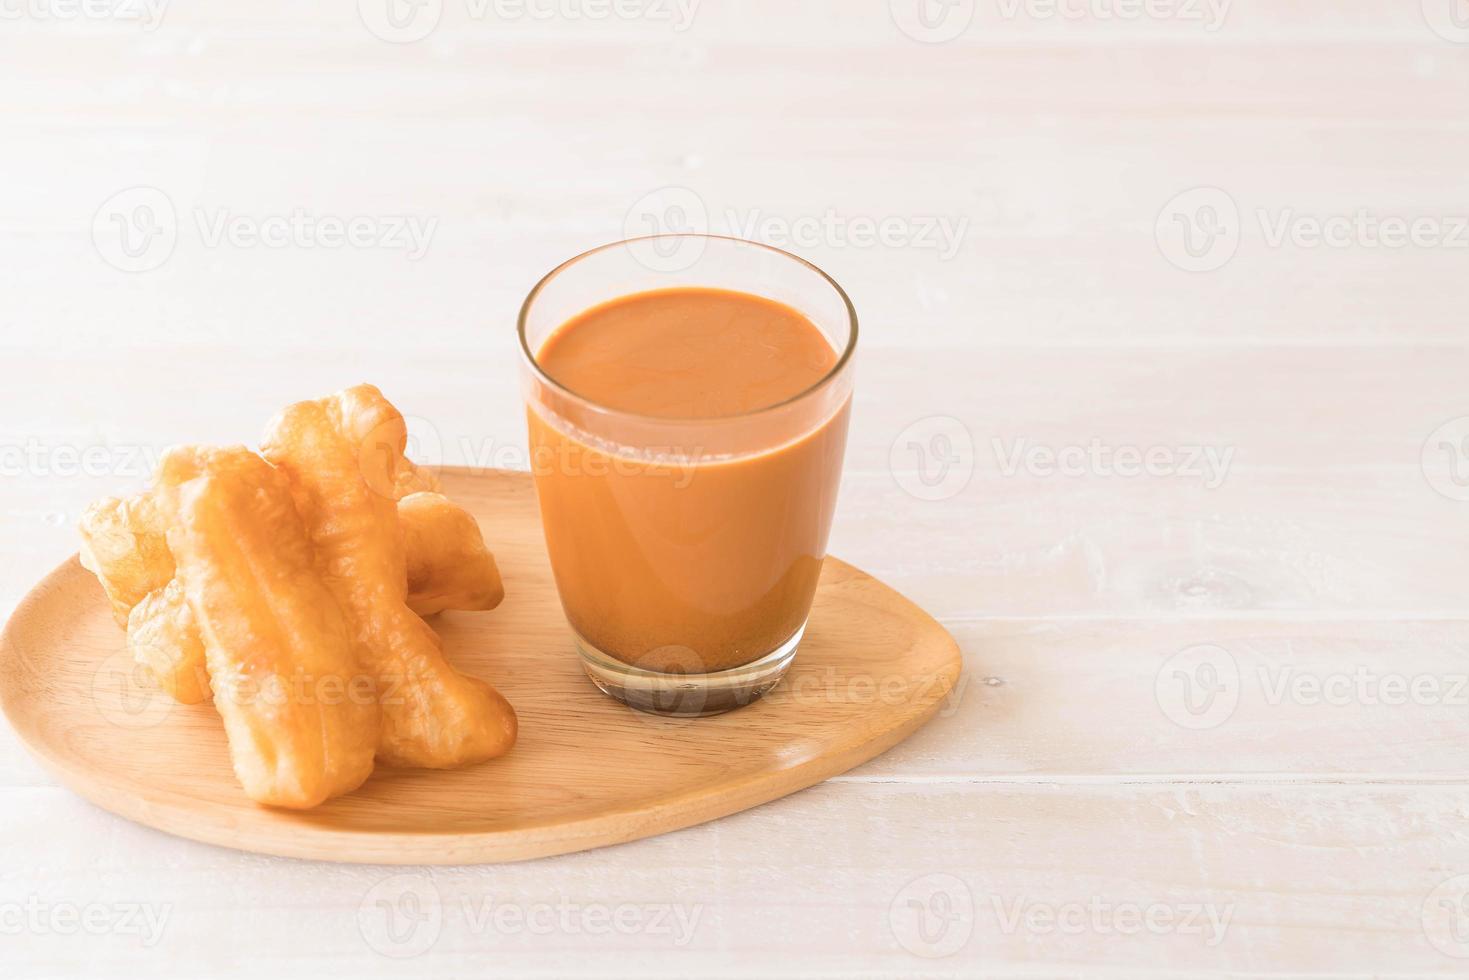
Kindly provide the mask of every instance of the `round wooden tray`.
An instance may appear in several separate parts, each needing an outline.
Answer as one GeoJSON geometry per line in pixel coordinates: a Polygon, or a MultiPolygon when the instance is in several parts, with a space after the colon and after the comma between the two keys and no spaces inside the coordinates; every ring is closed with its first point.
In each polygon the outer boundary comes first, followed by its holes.
{"type": "Polygon", "coordinates": [[[668,720],[631,710],[596,691],[581,669],[550,578],[530,476],[502,471],[470,473],[448,469],[442,473],[446,493],[474,513],[500,564],[508,597],[493,613],[446,613],[432,620],[455,664],[492,681],[517,708],[520,742],[502,759],[452,772],[378,769],[360,790],[308,812],[291,812],[255,805],[244,796],[231,771],[223,729],[212,705],[182,706],[145,685],[132,663],[99,585],[74,557],[52,572],[19,605],[0,638],[0,706],[24,742],[74,791],[121,816],[183,837],[272,855],[385,864],[458,864],[526,859],[635,840],[713,819],[786,795],[871,759],[907,737],[935,713],[960,674],[960,657],[954,640],[927,614],[881,582],[828,557],[807,632],[792,670],[777,688],[753,705],[710,719],[668,720]]]}

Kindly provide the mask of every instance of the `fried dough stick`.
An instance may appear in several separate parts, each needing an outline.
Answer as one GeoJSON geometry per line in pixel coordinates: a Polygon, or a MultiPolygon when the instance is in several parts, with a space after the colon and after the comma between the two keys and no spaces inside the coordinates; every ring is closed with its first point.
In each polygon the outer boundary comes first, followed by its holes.
{"type": "Polygon", "coordinates": [[[127,642],[135,662],[145,665],[161,689],[183,704],[195,704],[211,699],[211,689],[206,663],[205,650],[197,619],[186,600],[182,584],[175,575],[162,587],[151,592],[132,608],[127,622],[127,642]]]}
{"type": "Polygon", "coordinates": [[[115,621],[126,628],[131,610],[149,593],[164,586],[174,576],[174,561],[164,537],[165,523],[151,494],[143,492],[127,500],[110,497],[97,500],[84,511],[79,527],[82,538],[80,564],[97,575],[109,600],[115,621]]]}
{"type": "MultiPolygon", "coordinates": [[[[96,574],[108,596],[115,616],[125,628],[134,659],[148,668],[161,688],[183,704],[200,703],[211,696],[199,630],[179,588],[173,585],[174,563],[164,536],[164,525],[150,490],[128,499],[104,498],[86,509],[80,523],[82,564],[96,574]]],[[[413,492],[398,502],[398,514],[405,545],[410,608],[425,616],[445,610],[488,610],[504,597],[500,576],[472,514],[435,492],[413,492]]],[[[408,466],[394,488],[433,484],[431,473],[408,466]]]]}
{"type": "Polygon", "coordinates": [[[259,803],[307,809],[360,786],[372,771],[381,715],[372,678],[364,672],[342,613],[316,568],[311,546],[285,477],[244,447],[208,451],[186,448],[170,451],[159,466],[162,507],[175,515],[166,534],[188,605],[198,617],[218,710],[225,724],[233,767],[248,796],[259,803]]]}
{"type": "Polygon", "coordinates": [[[397,523],[394,487],[402,462],[407,433],[402,417],[374,386],[360,385],[323,399],[296,403],[271,422],[262,443],[262,454],[289,476],[325,582],[336,599],[377,675],[383,707],[383,727],[378,759],[393,765],[446,769],[491,758],[506,752],[515,741],[516,715],[504,699],[485,682],[457,673],[445,659],[436,633],[406,605],[406,561],[397,523]]]}
{"type": "Polygon", "coordinates": [[[487,610],[495,608],[504,598],[503,584],[493,557],[488,550],[474,517],[440,493],[418,492],[404,497],[398,502],[397,509],[404,545],[409,607],[421,616],[433,615],[444,610],[487,610]]]}

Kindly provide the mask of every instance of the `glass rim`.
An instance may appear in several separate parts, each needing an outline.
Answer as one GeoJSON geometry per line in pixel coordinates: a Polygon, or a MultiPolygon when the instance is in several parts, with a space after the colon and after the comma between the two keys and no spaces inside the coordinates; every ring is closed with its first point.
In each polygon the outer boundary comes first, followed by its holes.
{"type": "Polygon", "coordinates": [[[706,425],[745,420],[789,407],[818,393],[838,378],[851,361],[856,349],[859,331],[857,312],[849,296],[836,280],[817,265],[789,251],[764,243],[732,236],[701,233],[668,233],[635,237],[607,243],[583,251],[555,266],[534,285],[522,303],[517,319],[517,331],[522,357],[540,382],[560,394],[599,412],[639,421],[663,425],[693,424],[706,425]],[[820,378],[804,389],[780,401],[741,413],[702,418],[652,416],[610,407],[579,393],[554,379],[541,366],[530,346],[527,334],[527,323],[531,307],[546,286],[562,272],[585,259],[610,249],[660,239],[671,239],[718,241],[761,249],[792,261],[815,273],[833,289],[844,306],[848,328],[846,342],[835,364],[820,378]]]}

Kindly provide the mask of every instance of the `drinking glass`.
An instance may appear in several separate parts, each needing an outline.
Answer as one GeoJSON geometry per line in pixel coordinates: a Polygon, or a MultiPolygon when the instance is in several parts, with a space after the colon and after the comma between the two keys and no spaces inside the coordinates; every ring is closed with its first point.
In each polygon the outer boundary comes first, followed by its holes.
{"type": "Polygon", "coordinates": [[[602,246],[567,261],[546,275],[527,296],[519,316],[523,387],[535,479],[549,558],[562,605],[585,670],[598,688],[640,710],[686,717],[716,714],[748,703],[777,684],[792,662],[807,625],[836,500],[852,395],[857,319],[851,302],[839,285],[817,267],[782,250],[749,241],[708,235],[660,235],[602,246]],[[736,415],[711,418],[659,418],[612,409],[566,388],[544,370],[536,355],[551,334],[574,317],[606,301],[630,294],[679,287],[708,287],[745,292],[783,303],[805,315],[831,345],[836,361],[828,373],[795,397],[736,415]]]}

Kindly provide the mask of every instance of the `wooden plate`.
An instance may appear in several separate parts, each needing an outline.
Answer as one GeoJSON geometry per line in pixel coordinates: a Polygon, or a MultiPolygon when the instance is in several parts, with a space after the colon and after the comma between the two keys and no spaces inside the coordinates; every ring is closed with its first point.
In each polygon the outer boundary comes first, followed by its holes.
{"type": "Polygon", "coordinates": [[[529,475],[499,471],[474,474],[445,470],[445,492],[474,512],[499,561],[508,594],[500,608],[490,613],[447,613],[433,619],[453,662],[496,683],[520,714],[520,741],[504,759],[452,772],[379,769],[359,791],[304,814],[256,806],[243,795],[231,771],[222,727],[211,705],[183,706],[150,689],[135,670],[96,580],[73,558],[48,575],[20,604],[0,638],[0,705],[25,743],[73,790],[118,815],[183,837],[263,853],[312,859],[393,864],[457,864],[525,859],[635,840],[727,815],[804,788],[878,755],[912,733],[934,714],[960,674],[957,644],[932,618],[891,589],[849,565],[828,557],[805,639],[791,672],[775,690],[753,705],[713,718],[675,721],[635,712],[599,693],[582,672],[554,591],[529,475]]]}

